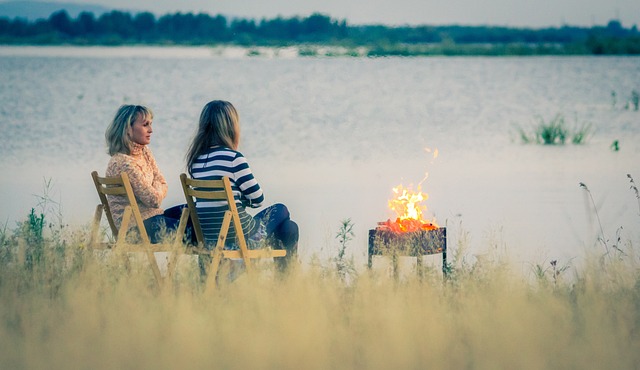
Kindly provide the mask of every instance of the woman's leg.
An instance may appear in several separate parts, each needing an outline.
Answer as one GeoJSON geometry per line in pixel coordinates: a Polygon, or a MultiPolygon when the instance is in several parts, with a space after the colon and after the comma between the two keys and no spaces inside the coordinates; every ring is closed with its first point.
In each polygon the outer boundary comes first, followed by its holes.
{"type": "Polygon", "coordinates": [[[164,214],[165,217],[179,220],[181,216],[182,212],[182,211],[186,206],[186,204],[180,204],[182,205],[178,205],[165,209],[164,214]]]}
{"type": "MultiPolygon", "coordinates": [[[[287,264],[297,258],[297,250],[299,235],[299,229],[297,224],[290,219],[290,215],[286,206],[282,204],[275,204],[260,212],[254,217],[256,220],[265,224],[268,238],[273,238],[282,243],[282,247],[287,251],[287,257],[275,259],[277,260],[280,268],[285,268],[287,264]]],[[[275,244],[274,248],[280,248],[279,243],[275,244]]]]}
{"type": "Polygon", "coordinates": [[[297,251],[297,247],[299,236],[299,229],[297,224],[293,220],[287,219],[282,222],[274,232],[274,236],[281,241],[285,248],[286,249],[295,252],[297,251]]]}
{"type": "Polygon", "coordinates": [[[288,254],[283,258],[277,258],[276,263],[280,271],[284,271],[293,261],[297,261],[299,230],[298,226],[294,221],[287,219],[281,223],[274,233],[274,236],[281,241],[288,254]]]}
{"type": "MultiPolygon", "coordinates": [[[[164,214],[167,230],[177,230],[182,214],[183,209],[188,205],[185,204],[181,204],[165,209],[164,214]]],[[[197,239],[193,228],[193,224],[191,218],[189,218],[185,229],[183,241],[184,243],[188,243],[193,245],[197,245],[197,239]]]]}
{"type": "Polygon", "coordinates": [[[144,220],[143,223],[149,237],[151,243],[155,244],[161,242],[165,232],[169,232],[174,231],[177,229],[179,222],[179,217],[175,218],[166,215],[166,213],[162,215],[157,215],[144,220]]]}
{"type": "Polygon", "coordinates": [[[254,216],[255,220],[262,223],[266,226],[267,235],[271,236],[283,221],[290,219],[290,215],[288,210],[286,206],[278,203],[270,206],[264,209],[254,216]]]}
{"type": "Polygon", "coordinates": [[[165,219],[163,215],[158,215],[151,217],[144,220],[143,221],[144,226],[151,243],[155,244],[161,242],[161,231],[165,223],[165,219]]]}

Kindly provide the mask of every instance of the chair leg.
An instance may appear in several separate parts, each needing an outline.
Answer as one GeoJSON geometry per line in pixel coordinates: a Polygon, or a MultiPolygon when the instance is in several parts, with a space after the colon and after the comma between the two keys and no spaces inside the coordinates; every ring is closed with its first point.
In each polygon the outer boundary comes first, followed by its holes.
{"type": "Polygon", "coordinates": [[[230,225],[231,219],[231,212],[227,211],[226,210],[223,220],[216,245],[214,249],[211,253],[212,261],[208,270],[208,273],[206,281],[207,291],[215,290],[216,279],[223,252],[222,251],[225,245],[226,239],[230,225]]]}
{"type": "Polygon", "coordinates": [[[221,248],[220,249],[224,248],[230,225],[231,219],[231,213],[228,211],[226,211],[223,219],[216,246],[216,250],[219,246],[221,248]]]}
{"type": "Polygon", "coordinates": [[[103,210],[103,206],[104,205],[100,204],[96,207],[96,210],[94,214],[94,218],[91,231],[89,243],[90,248],[93,248],[97,246],[97,239],[99,231],[101,218],[102,216],[103,210]]]}
{"type": "Polygon", "coordinates": [[[146,252],[147,258],[154,275],[158,288],[161,288],[163,284],[163,280],[158,266],[157,261],[153,252],[149,249],[147,249],[146,252]]]}
{"type": "Polygon", "coordinates": [[[175,271],[178,262],[179,256],[182,250],[183,240],[186,228],[187,223],[189,218],[189,210],[185,207],[182,211],[180,219],[179,224],[174,241],[173,251],[171,252],[171,256],[169,260],[166,279],[171,280],[175,271]]]}
{"type": "Polygon", "coordinates": [[[237,213],[233,214],[230,212],[226,212],[231,216],[233,220],[235,229],[237,234],[237,238],[240,249],[247,273],[252,274],[252,267],[247,245],[246,241],[242,232],[238,232],[237,230],[242,230],[242,226],[239,217],[237,213]]]}
{"type": "Polygon", "coordinates": [[[116,243],[117,246],[121,245],[126,243],[126,235],[128,231],[132,213],[130,206],[126,206],[123,213],[123,216],[119,231],[118,232],[116,243]]]}
{"type": "MultiPolygon", "coordinates": [[[[130,206],[126,206],[124,210],[122,221],[120,227],[117,238],[116,245],[118,248],[126,243],[126,237],[133,212],[130,206]]],[[[143,247],[154,276],[157,285],[160,289],[162,286],[162,277],[154,254],[149,245],[143,242],[143,247]]]]}
{"type": "Polygon", "coordinates": [[[175,246],[179,246],[184,243],[183,242],[184,236],[189,218],[189,209],[185,207],[182,211],[175,237],[174,242],[175,246]]]}
{"type": "Polygon", "coordinates": [[[215,290],[216,286],[216,281],[217,275],[222,258],[222,248],[216,247],[211,254],[212,260],[208,270],[208,274],[206,280],[206,289],[207,293],[209,293],[214,290],[215,290]]]}

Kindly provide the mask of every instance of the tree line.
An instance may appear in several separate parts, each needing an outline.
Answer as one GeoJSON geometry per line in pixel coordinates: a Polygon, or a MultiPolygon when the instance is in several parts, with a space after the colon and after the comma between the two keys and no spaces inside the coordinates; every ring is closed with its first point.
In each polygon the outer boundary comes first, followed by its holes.
{"type": "Polygon", "coordinates": [[[75,18],[71,18],[66,11],[62,10],[50,15],[48,19],[30,21],[20,18],[0,18],[0,44],[66,44],[89,45],[157,44],[201,45],[224,44],[268,46],[282,46],[298,44],[320,44],[353,47],[364,46],[381,55],[418,54],[435,50],[466,50],[473,53],[483,50],[496,50],[497,45],[506,50],[537,50],[549,53],[596,54],[640,54],[640,35],[636,26],[626,29],[617,20],[610,21],[606,26],[545,28],[539,29],[484,26],[427,26],[350,25],[344,20],[337,20],[323,14],[316,13],[306,17],[275,18],[258,20],[226,17],[222,15],[183,13],[168,14],[157,17],[150,12],[132,13],[114,10],[96,17],[92,12],[82,12],[75,18]],[[520,49],[511,47],[520,44],[520,49]]]}

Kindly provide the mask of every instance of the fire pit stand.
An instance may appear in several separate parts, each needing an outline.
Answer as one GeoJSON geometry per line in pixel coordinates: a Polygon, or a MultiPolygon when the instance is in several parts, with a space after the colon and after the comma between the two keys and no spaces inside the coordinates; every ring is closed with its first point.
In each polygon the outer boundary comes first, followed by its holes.
{"type": "MultiPolygon", "coordinates": [[[[377,228],[369,230],[368,251],[368,267],[372,268],[372,258],[374,255],[419,257],[425,255],[442,254],[442,268],[443,274],[446,278],[447,273],[446,244],[446,227],[441,227],[430,230],[421,230],[409,232],[400,232],[394,231],[384,225],[386,223],[379,223],[377,228]]],[[[416,260],[420,263],[420,257],[416,260]]]]}

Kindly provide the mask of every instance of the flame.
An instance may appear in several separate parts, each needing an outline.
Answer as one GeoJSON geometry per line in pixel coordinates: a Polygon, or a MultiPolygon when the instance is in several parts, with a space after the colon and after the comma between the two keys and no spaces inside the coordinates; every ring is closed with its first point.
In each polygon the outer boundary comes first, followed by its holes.
{"type": "Polygon", "coordinates": [[[420,203],[428,199],[428,194],[422,192],[419,184],[416,193],[410,188],[405,188],[401,185],[392,189],[396,195],[394,199],[389,200],[389,208],[396,213],[397,217],[394,223],[390,220],[386,222],[386,226],[396,232],[411,232],[421,230],[432,230],[438,228],[435,222],[423,220],[422,213],[428,208],[420,203]]]}

